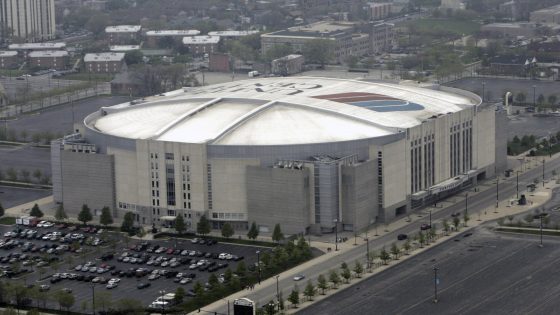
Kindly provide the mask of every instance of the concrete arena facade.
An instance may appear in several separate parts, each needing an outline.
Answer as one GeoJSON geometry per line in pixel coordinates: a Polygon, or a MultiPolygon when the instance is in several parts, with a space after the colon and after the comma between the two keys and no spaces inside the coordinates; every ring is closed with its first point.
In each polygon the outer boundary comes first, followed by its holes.
{"type": "Polygon", "coordinates": [[[500,113],[472,93],[436,85],[423,87],[412,84],[392,84],[321,78],[297,77],[258,79],[173,91],[157,96],[101,109],[87,117],[74,134],[53,142],[52,151],[54,199],[62,203],[70,214],[77,215],[83,203],[87,203],[98,217],[103,206],[110,206],[117,221],[128,211],[135,213],[138,224],[159,226],[182,214],[190,231],[194,230],[201,216],[206,215],[217,230],[227,221],[239,232],[255,221],[263,233],[271,230],[279,222],[285,234],[333,232],[334,228],[356,231],[374,223],[386,222],[462,189],[504,167],[505,147],[495,144],[501,143],[500,113]]]}

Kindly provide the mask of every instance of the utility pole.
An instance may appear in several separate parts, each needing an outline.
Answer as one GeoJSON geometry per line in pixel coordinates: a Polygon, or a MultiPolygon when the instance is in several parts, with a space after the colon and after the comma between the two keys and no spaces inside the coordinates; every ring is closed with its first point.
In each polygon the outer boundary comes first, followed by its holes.
{"type": "Polygon", "coordinates": [[[542,185],[544,188],[545,184],[545,160],[543,156],[542,165],[542,185]]]}
{"type": "Polygon", "coordinates": [[[519,175],[518,177],[519,173],[519,170],[517,170],[516,173],[516,186],[517,196],[517,200],[519,200],[519,175]]]}
{"type": "Polygon", "coordinates": [[[260,286],[261,280],[261,276],[260,259],[260,252],[258,249],[256,252],[257,256],[257,260],[258,276],[258,283],[260,286]]]}
{"type": "Polygon", "coordinates": [[[438,291],[437,287],[438,283],[437,272],[439,269],[434,264],[433,268],[434,274],[434,298],[433,302],[436,303],[438,303],[438,291]]]}
{"type": "Polygon", "coordinates": [[[95,315],[95,284],[93,283],[91,284],[92,292],[92,307],[93,315],[95,315]]]}
{"type": "Polygon", "coordinates": [[[540,216],[540,242],[539,247],[542,248],[543,248],[543,221],[544,213],[541,213],[540,216]]]}
{"type": "Polygon", "coordinates": [[[337,232],[338,228],[337,230],[338,224],[338,219],[336,219],[334,220],[335,224],[335,228],[334,226],[335,232],[335,251],[338,251],[338,234],[337,232]]]}
{"type": "Polygon", "coordinates": [[[366,254],[367,268],[369,269],[371,267],[370,262],[369,245],[369,239],[366,235],[366,254]]]}
{"type": "MultiPolygon", "coordinates": [[[[277,294],[278,308],[278,312],[280,312],[280,302],[279,285],[279,275],[276,275],[276,284],[277,294]]],[[[228,313],[229,315],[229,312],[228,313]]]]}
{"type": "Polygon", "coordinates": [[[468,192],[466,192],[465,199],[465,215],[468,215],[468,192]]]}
{"type": "Polygon", "coordinates": [[[432,223],[432,211],[433,210],[429,209],[429,223],[431,229],[432,223]]]}

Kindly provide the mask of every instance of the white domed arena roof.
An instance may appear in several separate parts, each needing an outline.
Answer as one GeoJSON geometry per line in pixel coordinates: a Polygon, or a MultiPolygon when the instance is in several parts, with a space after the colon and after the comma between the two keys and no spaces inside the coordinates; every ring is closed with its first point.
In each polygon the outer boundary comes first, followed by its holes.
{"type": "Polygon", "coordinates": [[[453,93],[419,87],[385,83],[375,83],[351,80],[309,77],[287,77],[283,78],[262,78],[179,90],[152,97],[140,102],[130,102],[100,109],[102,114],[86,123],[89,127],[105,134],[132,139],[148,139],[187,143],[203,143],[223,145],[273,145],[336,142],[379,137],[396,133],[400,130],[416,126],[429,119],[475,106],[480,104],[480,98],[467,92],[453,93]]]}

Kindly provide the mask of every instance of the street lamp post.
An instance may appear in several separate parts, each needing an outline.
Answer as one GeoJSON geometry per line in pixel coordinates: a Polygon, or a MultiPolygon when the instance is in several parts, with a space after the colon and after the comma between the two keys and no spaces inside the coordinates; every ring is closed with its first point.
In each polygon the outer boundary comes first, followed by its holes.
{"type": "Polygon", "coordinates": [[[436,303],[438,302],[438,293],[437,284],[438,286],[437,272],[439,269],[434,264],[433,268],[434,274],[434,298],[433,302],[436,303]]]}
{"type": "Polygon", "coordinates": [[[516,186],[517,198],[519,201],[519,172],[521,171],[517,170],[516,173],[516,186]]]}
{"type": "Polygon", "coordinates": [[[532,86],[533,90],[533,106],[536,107],[536,85],[534,85],[532,86]]]}
{"type": "Polygon", "coordinates": [[[95,315],[95,283],[93,283],[91,284],[92,292],[92,313],[95,315]]]}
{"type": "Polygon", "coordinates": [[[335,228],[335,251],[338,251],[338,219],[335,219],[334,221],[335,225],[334,230],[335,228]]]}
{"type": "Polygon", "coordinates": [[[545,184],[545,160],[543,156],[542,165],[542,185],[544,188],[545,184]]]}
{"type": "Polygon", "coordinates": [[[258,249],[256,252],[257,256],[257,260],[258,276],[258,284],[262,283],[261,282],[261,276],[260,259],[260,252],[258,249]]]}
{"type": "Polygon", "coordinates": [[[541,213],[540,216],[540,242],[539,247],[542,248],[543,246],[543,221],[544,213],[541,213]]]}
{"type": "Polygon", "coordinates": [[[280,302],[279,285],[279,275],[276,275],[276,282],[277,296],[278,308],[278,312],[280,312],[280,302]]]}
{"type": "Polygon", "coordinates": [[[465,195],[465,215],[468,215],[468,191],[465,195]]]}
{"type": "Polygon", "coordinates": [[[432,211],[433,210],[429,209],[429,224],[431,228],[432,225],[432,211]]]}
{"type": "Polygon", "coordinates": [[[482,83],[482,102],[486,101],[485,100],[485,87],[486,83],[484,80],[482,83]]]}
{"type": "Polygon", "coordinates": [[[366,263],[368,270],[371,266],[370,260],[369,247],[369,238],[367,237],[365,238],[366,242],[366,259],[367,265],[366,263]]]}

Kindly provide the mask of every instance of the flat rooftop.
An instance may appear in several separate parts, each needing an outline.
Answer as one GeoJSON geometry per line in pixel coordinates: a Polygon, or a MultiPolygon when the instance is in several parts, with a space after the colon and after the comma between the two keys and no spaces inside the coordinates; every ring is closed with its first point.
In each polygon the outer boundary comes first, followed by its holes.
{"type": "Polygon", "coordinates": [[[7,47],[11,50],[45,50],[58,49],[62,49],[66,47],[66,43],[64,42],[46,42],[42,43],[27,43],[15,44],[11,44],[7,47]]]}
{"type": "Polygon", "coordinates": [[[51,57],[65,57],[69,55],[67,51],[59,50],[45,50],[41,51],[36,51],[30,52],[28,56],[32,58],[51,57]]]}
{"type": "Polygon", "coordinates": [[[11,57],[16,56],[18,55],[17,51],[0,51],[0,57],[11,57]]]}
{"type": "Polygon", "coordinates": [[[120,61],[124,60],[125,54],[125,53],[110,52],[106,52],[104,53],[89,53],[84,56],[84,62],[93,62],[112,61],[120,61]]]}
{"type": "Polygon", "coordinates": [[[189,45],[190,44],[217,44],[220,40],[220,36],[215,36],[203,35],[201,36],[192,36],[184,37],[183,40],[183,44],[189,45]]]}
{"type": "Polygon", "coordinates": [[[301,26],[297,26],[291,27],[287,29],[266,34],[261,35],[264,37],[273,37],[277,36],[290,37],[328,37],[338,35],[338,34],[351,32],[354,28],[355,24],[351,23],[340,22],[326,21],[319,22],[301,26]]]}
{"type": "Polygon", "coordinates": [[[140,45],[112,45],[109,50],[112,52],[125,52],[130,51],[142,49],[140,45]]]}
{"type": "Polygon", "coordinates": [[[148,31],[146,32],[146,36],[190,36],[199,35],[201,31],[192,29],[190,30],[156,30],[148,31]]]}
{"type": "Polygon", "coordinates": [[[114,26],[108,26],[105,28],[105,32],[108,33],[132,33],[139,32],[141,29],[141,25],[116,25],[114,26]]]}
{"type": "Polygon", "coordinates": [[[214,31],[208,32],[208,35],[213,36],[232,37],[239,37],[246,36],[259,33],[259,31],[253,31],[255,30],[251,31],[214,31]]]}

